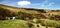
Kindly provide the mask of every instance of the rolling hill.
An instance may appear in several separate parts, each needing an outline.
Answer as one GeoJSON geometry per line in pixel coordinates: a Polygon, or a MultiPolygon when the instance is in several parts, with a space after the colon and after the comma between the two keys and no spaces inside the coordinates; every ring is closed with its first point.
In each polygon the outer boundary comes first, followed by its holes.
{"type": "Polygon", "coordinates": [[[59,16],[60,18],[60,13],[59,15],[60,11],[60,10],[54,10],[44,9],[40,9],[28,8],[20,8],[12,6],[8,6],[6,5],[0,4],[0,18],[3,17],[10,17],[15,16],[17,19],[19,16],[26,18],[24,17],[33,18],[59,18],[60,20],[59,16]],[[22,15],[23,16],[21,16],[21,15],[22,15]]]}
{"type": "Polygon", "coordinates": [[[59,28],[60,28],[60,10],[53,10],[45,9],[41,9],[29,8],[20,8],[13,6],[11,6],[0,4],[0,19],[4,19],[5,20],[0,20],[0,28],[32,28],[30,27],[35,28],[39,28],[37,27],[42,28],[56,28],[54,27],[59,28]],[[14,20],[6,20],[5,21],[6,17],[16,17],[16,19],[14,20]],[[23,20],[18,20],[21,19],[23,20]]]}

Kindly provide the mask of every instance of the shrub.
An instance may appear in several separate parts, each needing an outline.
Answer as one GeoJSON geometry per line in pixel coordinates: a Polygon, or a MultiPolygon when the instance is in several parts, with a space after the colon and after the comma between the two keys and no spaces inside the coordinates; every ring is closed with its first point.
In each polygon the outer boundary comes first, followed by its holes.
{"type": "Polygon", "coordinates": [[[52,20],[46,19],[42,19],[40,20],[42,25],[54,27],[60,27],[60,21],[52,20]]]}

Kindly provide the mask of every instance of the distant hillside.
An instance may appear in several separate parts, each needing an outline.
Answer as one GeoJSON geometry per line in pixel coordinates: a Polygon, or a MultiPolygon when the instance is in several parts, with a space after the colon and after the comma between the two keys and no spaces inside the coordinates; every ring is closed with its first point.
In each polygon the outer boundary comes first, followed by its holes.
{"type": "Polygon", "coordinates": [[[17,7],[4,5],[0,4],[0,18],[3,17],[7,17],[16,16],[16,18],[20,18],[22,17],[26,18],[24,17],[36,18],[51,18],[52,17],[53,18],[58,17],[60,20],[59,16],[60,17],[60,10],[50,10],[40,9],[28,8],[19,8],[17,7]],[[56,16],[57,14],[58,16],[56,16]],[[21,15],[22,15],[22,16],[21,17],[21,15]]]}

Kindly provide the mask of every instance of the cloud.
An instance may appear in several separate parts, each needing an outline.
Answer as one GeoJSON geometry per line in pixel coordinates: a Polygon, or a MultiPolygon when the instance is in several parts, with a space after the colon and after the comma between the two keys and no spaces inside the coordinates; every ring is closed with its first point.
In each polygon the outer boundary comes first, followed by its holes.
{"type": "Polygon", "coordinates": [[[48,0],[46,0],[42,3],[47,5],[44,5],[48,7],[50,6],[50,7],[54,5],[55,3],[48,0]]]}
{"type": "Polygon", "coordinates": [[[39,6],[44,7],[51,7],[55,5],[55,3],[48,0],[46,0],[42,2],[37,4],[38,3],[35,3],[39,6]]]}
{"type": "Polygon", "coordinates": [[[35,6],[46,7],[50,7],[55,5],[55,3],[53,2],[48,1],[50,0],[46,0],[40,3],[29,4],[31,5],[29,6],[35,6]]]}
{"type": "Polygon", "coordinates": [[[52,2],[48,4],[48,6],[52,6],[56,3],[52,2]]]}
{"type": "Polygon", "coordinates": [[[29,1],[20,1],[19,0],[18,5],[22,6],[26,5],[30,5],[32,3],[29,1]]]}
{"type": "Polygon", "coordinates": [[[42,4],[46,4],[50,1],[46,0],[42,2],[42,4]]]}
{"type": "Polygon", "coordinates": [[[43,1],[39,3],[33,3],[29,2],[29,1],[25,3],[23,0],[22,2],[20,1],[19,0],[18,5],[22,5],[19,7],[24,7],[35,8],[50,8],[54,6],[55,6],[55,2],[47,0],[46,0],[44,1],[43,1]],[[29,5],[27,6],[23,6],[25,5],[29,5]],[[27,3],[28,3],[29,4],[27,4],[27,3]]]}

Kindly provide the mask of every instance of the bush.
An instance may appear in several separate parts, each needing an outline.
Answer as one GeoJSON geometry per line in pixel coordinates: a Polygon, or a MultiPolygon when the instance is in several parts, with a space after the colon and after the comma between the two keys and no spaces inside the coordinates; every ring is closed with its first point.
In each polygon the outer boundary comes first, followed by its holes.
{"type": "Polygon", "coordinates": [[[60,27],[60,21],[52,20],[46,19],[42,19],[40,20],[42,25],[54,27],[60,27]]]}

